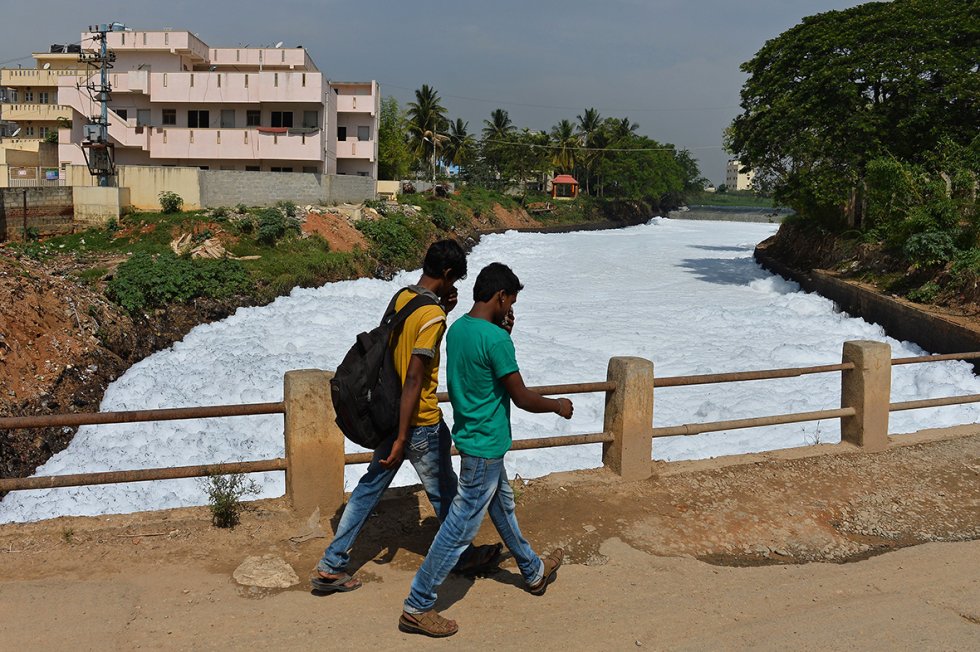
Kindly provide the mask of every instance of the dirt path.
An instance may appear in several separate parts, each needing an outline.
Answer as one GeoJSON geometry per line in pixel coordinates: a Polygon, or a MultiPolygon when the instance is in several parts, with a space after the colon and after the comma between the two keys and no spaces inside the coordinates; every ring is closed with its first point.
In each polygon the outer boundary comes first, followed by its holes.
{"type": "MultiPolygon", "coordinates": [[[[304,582],[283,591],[237,586],[230,574],[246,556],[271,554],[286,560],[304,580],[327,542],[321,538],[296,544],[288,539],[303,529],[279,501],[259,501],[233,532],[209,527],[206,510],[197,508],[97,518],[65,518],[34,524],[0,526],[0,638],[9,649],[63,647],[68,639],[77,649],[219,649],[260,644],[278,649],[342,649],[380,645],[386,648],[581,649],[978,649],[980,635],[980,425],[931,443],[929,432],[907,441],[926,441],[868,456],[835,446],[835,454],[815,456],[798,451],[707,461],[654,466],[658,475],[646,482],[620,483],[604,471],[556,474],[518,487],[519,517],[528,538],[539,551],[561,544],[568,551],[567,564],[543,598],[523,592],[512,560],[506,559],[495,574],[474,580],[452,577],[443,587],[438,607],[460,622],[461,632],[448,641],[432,641],[399,633],[394,625],[413,573],[436,527],[427,501],[409,489],[393,490],[363,532],[353,554],[365,587],[351,594],[315,598],[304,582]]],[[[486,523],[477,541],[495,541],[493,529],[486,523]]]]}

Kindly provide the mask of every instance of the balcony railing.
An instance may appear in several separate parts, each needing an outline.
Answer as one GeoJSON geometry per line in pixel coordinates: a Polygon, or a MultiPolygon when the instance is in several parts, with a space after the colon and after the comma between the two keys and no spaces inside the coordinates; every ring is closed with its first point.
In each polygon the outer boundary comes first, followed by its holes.
{"type": "Polygon", "coordinates": [[[36,122],[53,122],[59,120],[72,120],[72,107],[54,104],[27,103],[29,104],[6,104],[0,105],[0,119],[15,122],[29,121],[36,122]]]}
{"type": "Polygon", "coordinates": [[[322,132],[316,131],[309,133],[263,133],[256,128],[244,129],[158,128],[148,128],[150,158],[236,159],[267,159],[309,161],[319,161],[323,159],[322,132]]]}
{"type": "Polygon", "coordinates": [[[374,161],[375,153],[375,142],[373,139],[369,140],[359,140],[355,138],[349,138],[346,140],[337,142],[336,154],[338,159],[342,158],[349,159],[360,159],[374,161]]]}

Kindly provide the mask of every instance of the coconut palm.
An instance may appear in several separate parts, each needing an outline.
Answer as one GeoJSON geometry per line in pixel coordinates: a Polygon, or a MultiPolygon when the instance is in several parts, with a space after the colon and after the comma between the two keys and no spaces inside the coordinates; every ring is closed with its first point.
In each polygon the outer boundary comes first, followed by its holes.
{"type": "MultiPolygon", "coordinates": [[[[441,104],[441,99],[435,89],[424,83],[421,88],[415,91],[416,100],[407,104],[407,111],[409,138],[409,143],[416,160],[427,161],[434,161],[440,148],[440,142],[444,142],[447,123],[446,110],[441,104]]],[[[435,175],[433,162],[433,182],[435,175]]]]}
{"type": "Polygon", "coordinates": [[[463,166],[473,159],[476,148],[476,143],[474,137],[468,133],[468,123],[458,118],[449,123],[449,131],[447,140],[443,149],[443,157],[447,164],[459,166],[463,166]]]}
{"type": "Polygon", "coordinates": [[[571,173],[574,169],[577,157],[577,150],[580,144],[580,140],[571,121],[563,119],[553,127],[550,133],[551,143],[554,147],[552,151],[552,163],[557,170],[564,173],[571,173]]]}
{"type": "Polygon", "coordinates": [[[499,173],[510,151],[516,129],[506,110],[498,108],[493,111],[489,120],[484,120],[484,127],[482,131],[484,156],[488,164],[499,173]]]}
{"type": "Polygon", "coordinates": [[[593,169],[598,158],[595,151],[597,138],[600,134],[602,122],[599,112],[594,108],[587,108],[583,114],[576,117],[578,124],[578,132],[583,144],[587,149],[583,153],[582,157],[585,168],[585,193],[590,194],[590,179],[593,169]]]}

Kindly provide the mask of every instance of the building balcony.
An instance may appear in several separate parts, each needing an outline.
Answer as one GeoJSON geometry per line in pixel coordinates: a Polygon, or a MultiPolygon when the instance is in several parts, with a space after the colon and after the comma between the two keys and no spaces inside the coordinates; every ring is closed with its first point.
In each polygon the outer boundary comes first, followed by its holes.
{"type": "Polygon", "coordinates": [[[293,70],[299,69],[316,72],[316,67],[305,48],[211,48],[209,63],[221,66],[233,66],[254,68],[263,67],[293,70]]]}
{"type": "MultiPolygon", "coordinates": [[[[124,32],[108,32],[107,37],[108,48],[117,51],[161,51],[173,54],[181,54],[203,62],[207,60],[209,51],[207,44],[191,33],[186,31],[140,31],[124,32]]],[[[91,39],[93,35],[89,33],[82,33],[82,43],[92,43],[91,39]]]]}
{"type": "Polygon", "coordinates": [[[0,69],[0,86],[16,88],[21,87],[59,87],[59,80],[65,79],[64,83],[74,84],[74,79],[87,73],[81,70],[54,70],[32,69],[0,69]]]}
{"type": "Polygon", "coordinates": [[[16,122],[56,122],[60,120],[71,120],[73,115],[71,107],[55,104],[35,104],[6,104],[0,105],[0,118],[7,121],[16,122]]]}
{"type": "Polygon", "coordinates": [[[150,157],[158,159],[188,159],[211,160],[216,159],[318,161],[323,160],[322,131],[302,134],[277,134],[263,133],[256,129],[193,129],[169,128],[148,128],[150,157]]]}
{"type": "Polygon", "coordinates": [[[359,159],[373,161],[375,160],[375,140],[359,140],[355,138],[349,138],[346,140],[337,142],[336,149],[336,155],[338,159],[359,159]]]}
{"type": "Polygon", "coordinates": [[[319,72],[274,72],[264,71],[259,73],[193,72],[169,73],[149,73],[149,92],[151,101],[155,103],[185,104],[256,103],[260,102],[275,103],[308,103],[322,105],[325,80],[319,72]]]}
{"type": "Polygon", "coordinates": [[[376,111],[376,96],[372,94],[368,95],[338,95],[336,98],[338,112],[357,113],[364,113],[374,116],[376,111]]]}

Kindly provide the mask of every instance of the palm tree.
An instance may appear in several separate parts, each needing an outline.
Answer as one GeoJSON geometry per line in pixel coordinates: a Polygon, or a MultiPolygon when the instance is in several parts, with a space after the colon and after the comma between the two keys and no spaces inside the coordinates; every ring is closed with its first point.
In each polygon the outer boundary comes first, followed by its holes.
{"type": "Polygon", "coordinates": [[[453,122],[449,122],[449,134],[443,152],[443,157],[447,164],[459,166],[463,166],[471,160],[474,155],[476,147],[475,139],[468,132],[468,123],[458,118],[453,122]]]}
{"type": "Polygon", "coordinates": [[[550,133],[551,142],[554,146],[552,158],[552,163],[560,172],[569,173],[573,171],[577,160],[577,149],[580,144],[580,140],[571,121],[563,119],[553,127],[550,133]]]}
{"type": "Polygon", "coordinates": [[[612,126],[612,130],[614,141],[632,136],[638,130],[639,126],[638,124],[631,121],[628,116],[618,120],[614,120],[612,126]]]}
{"type": "Polygon", "coordinates": [[[596,154],[592,149],[596,144],[596,138],[600,132],[601,124],[601,117],[598,111],[594,108],[587,108],[582,115],[577,116],[578,126],[578,132],[582,140],[583,145],[588,148],[584,153],[583,160],[586,169],[585,184],[586,193],[590,194],[590,179],[596,158],[596,154]]]}
{"type": "Polygon", "coordinates": [[[421,88],[415,91],[416,100],[408,104],[407,113],[410,144],[413,154],[417,160],[432,160],[432,181],[435,181],[435,161],[437,153],[445,139],[444,135],[447,123],[446,110],[441,104],[441,99],[435,89],[424,83],[421,88]]]}
{"type": "Polygon", "coordinates": [[[491,113],[491,120],[484,120],[484,127],[482,131],[484,152],[488,164],[499,173],[511,146],[516,129],[506,110],[498,108],[491,113]]]}

